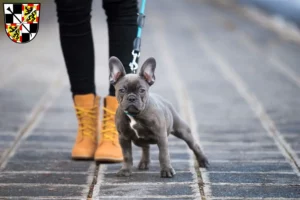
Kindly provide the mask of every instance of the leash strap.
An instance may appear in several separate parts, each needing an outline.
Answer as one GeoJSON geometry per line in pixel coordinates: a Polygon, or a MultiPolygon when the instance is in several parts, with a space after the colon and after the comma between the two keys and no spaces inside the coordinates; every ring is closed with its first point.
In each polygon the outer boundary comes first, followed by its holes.
{"type": "Polygon", "coordinates": [[[136,72],[138,68],[138,62],[137,64],[138,59],[140,56],[141,41],[142,29],[144,25],[145,21],[145,12],[146,0],[142,0],[142,2],[139,13],[138,14],[137,23],[138,27],[137,36],[134,41],[133,44],[133,52],[132,50],[133,59],[131,63],[129,65],[133,73],[137,73],[136,72]]]}

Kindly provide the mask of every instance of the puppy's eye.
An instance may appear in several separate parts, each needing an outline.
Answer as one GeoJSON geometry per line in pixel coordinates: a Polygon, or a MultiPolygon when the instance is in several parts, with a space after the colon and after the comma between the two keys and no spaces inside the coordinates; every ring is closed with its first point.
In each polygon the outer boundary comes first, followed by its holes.
{"type": "Polygon", "coordinates": [[[140,89],[139,91],[140,93],[144,93],[145,91],[145,89],[140,89]]]}
{"type": "Polygon", "coordinates": [[[123,88],[118,90],[120,91],[118,92],[122,93],[125,93],[125,89],[123,88]]]}

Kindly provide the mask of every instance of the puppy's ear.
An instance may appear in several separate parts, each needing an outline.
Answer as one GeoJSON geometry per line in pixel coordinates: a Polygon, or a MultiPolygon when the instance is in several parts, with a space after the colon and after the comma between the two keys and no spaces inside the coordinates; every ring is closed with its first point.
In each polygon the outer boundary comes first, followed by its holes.
{"type": "Polygon", "coordinates": [[[109,69],[110,71],[109,80],[111,84],[116,84],[119,79],[126,75],[126,73],[123,65],[120,60],[116,57],[112,56],[109,60],[109,69]]]}
{"type": "Polygon", "coordinates": [[[139,75],[145,79],[148,83],[151,86],[155,81],[155,76],[154,74],[156,66],[156,62],[154,58],[151,57],[147,59],[142,66],[140,70],[139,75]]]}

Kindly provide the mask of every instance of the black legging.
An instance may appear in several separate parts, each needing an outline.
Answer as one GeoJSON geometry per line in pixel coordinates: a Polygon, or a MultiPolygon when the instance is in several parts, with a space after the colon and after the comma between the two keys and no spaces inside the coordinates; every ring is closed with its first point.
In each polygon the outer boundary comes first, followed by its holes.
{"type": "MultiPolygon", "coordinates": [[[[96,93],[95,88],[94,72],[95,65],[93,40],[90,19],[91,21],[91,10],[92,0],[55,0],[57,7],[57,13],[59,25],[60,37],[61,45],[68,74],[73,95],[80,94],[96,93]]],[[[126,72],[129,73],[130,69],[128,65],[132,58],[131,52],[133,47],[133,41],[136,35],[137,27],[137,0],[103,0],[103,5],[107,18],[109,41],[109,56],[117,56],[124,64],[126,72]]],[[[114,86],[110,85],[109,91],[109,95],[115,96],[114,86]]]]}

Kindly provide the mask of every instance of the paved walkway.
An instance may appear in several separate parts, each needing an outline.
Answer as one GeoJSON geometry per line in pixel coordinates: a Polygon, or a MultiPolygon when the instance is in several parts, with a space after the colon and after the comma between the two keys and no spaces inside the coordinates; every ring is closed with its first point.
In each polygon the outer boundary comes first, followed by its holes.
{"type": "MultiPolygon", "coordinates": [[[[0,199],[95,199],[219,199],[300,199],[299,159],[300,153],[300,46],[250,20],[237,10],[207,1],[190,0],[186,1],[163,0],[158,2],[149,1],[147,7],[147,19],[143,38],[142,61],[151,56],[157,59],[157,81],[151,90],[162,95],[171,101],[191,126],[211,164],[208,170],[200,169],[194,166],[194,159],[184,143],[174,138],[170,137],[170,148],[173,166],[178,171],[174,179],[161,179],[158,172],[157,147],[152,148],[153,162],[148,172],[135,172],[131,178],[116,178],[115,173],[121,165],[104,165],[96,166],[94,162],[71,161],[70,152],[75,138],[76,122],[58,37],[54,3],[44,3],[41,17],[42,21],[38,35],[33,41],[25,45],[17,45],[10,42],[2,32],[0,39],[1,56],[0,83],[0,199]]],[[[107,37],[105,20],[100,1],[94,1],[93,29],[95,38],[98,94],[106,95],[108,85],[107,52],[107,37]]],[[[138,161],[141,152],[135,147],[133,160],[138,161]]]]}

